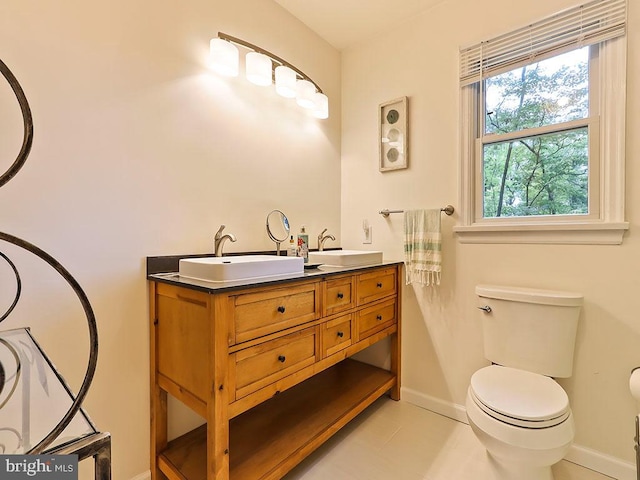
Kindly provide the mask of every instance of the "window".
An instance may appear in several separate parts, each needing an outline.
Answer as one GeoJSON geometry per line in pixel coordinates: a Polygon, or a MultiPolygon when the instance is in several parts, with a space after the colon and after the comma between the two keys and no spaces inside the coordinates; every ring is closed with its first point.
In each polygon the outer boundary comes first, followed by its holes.
{"type": "Polygon", "coordinates": [[[589,179],[594,177],[592,164],[597,164],[598,152],[589,155],[589,138],[596,134],[590,114],[589,47],[584,47],[537,63],[520,67],[486,79],[482,91],[484,124],[483,133],[478,140],[480,144],[479,161],[482,171],[482,184],[480,188],[483,218],[518,217],[530,216],[587,215],[594,212],[597,202],[588,200],[594,189],[589,187],[589,179]]]}
{"type": "Polygon", "coordinates": [[[620,243],[628,225],[624,220],[624,143],[626,43],[625,36],[626,0],[597,0],[521,29],[461,51],[462,157],[461,204],[464,208],[460,225],[454,228],[462,242],[491,243],[620,243]]]}

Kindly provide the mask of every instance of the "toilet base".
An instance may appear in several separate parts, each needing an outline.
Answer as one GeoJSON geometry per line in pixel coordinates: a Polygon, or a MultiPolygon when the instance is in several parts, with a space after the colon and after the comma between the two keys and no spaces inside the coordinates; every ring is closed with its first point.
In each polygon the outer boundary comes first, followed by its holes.
{"type": "Polygon", "coordinates": [[[526,465],[525,469],[521,463],[507,462],[494,457],[487,451],[487,457],[490,465],[491,477],[495,480],[555,480],[550,466],[536,466],[526,465]]]}
{"type": "Polygon", "coordinates": [[[530,429],[509,425],[488,415],[479,407],[468,392],[466,404],[466,411],[470,426],[479,441],[486,449],[494,480],[553,480],[552,466],[562,460],[571,446],[575,432],[572,415],[556,426],[540,429],[530,429]]]}

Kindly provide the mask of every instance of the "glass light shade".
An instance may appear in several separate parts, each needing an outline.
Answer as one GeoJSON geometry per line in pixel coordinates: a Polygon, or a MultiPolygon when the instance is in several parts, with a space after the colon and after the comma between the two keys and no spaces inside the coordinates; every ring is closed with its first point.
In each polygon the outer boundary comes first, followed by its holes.
{"type": "Polygon", "coordinates": [[[324,93],[316,92],[313,97],[314,101],[313,114],[316,117],[320,119],[327,119],[329,115],[329,109],[328,98],[324,93]]]}
{"type": "Polygon", "coordinates": [[[287,66],[282,65],[275,68],[275,78],[276,92],[280,95],[287,98],[294,98],[296,95],[296,72],[287,66]]]}
{"type": "Polygon", "coordinates": [[[272,63],[270,58],[263,54],[256,52],[249,52],[246,56],[246,61],[245,65],[246,71],[246,76],[249,81],[257,85],[264,86],[271,85],[272,81],[272,63]]]}
{"type": "Polygon", "coordinates": [[[229,42],[219,38],[215,38],[210,41],[210,66],[217,73],[228,76],[237,76],[239,67],[239,53],[236,46],[229,42]]]}
{"type": "Polygon", "coordinates": [[[315,105],[314,98],[316,91],[315,85],[311,82],[307,80],[298,80],[296,84],[296,100],[297,104],[304,108],[312,109],[315,105]]]}

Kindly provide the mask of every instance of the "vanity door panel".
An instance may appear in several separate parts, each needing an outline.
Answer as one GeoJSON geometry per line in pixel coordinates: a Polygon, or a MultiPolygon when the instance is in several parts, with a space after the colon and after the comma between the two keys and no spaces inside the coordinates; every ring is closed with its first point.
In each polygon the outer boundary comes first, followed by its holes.
{"type": "Polygon", "coordinates": [[[324,316],[328,316],[351,309],[355,306],[355,290],[354,275],[346,277],[328,280],[323,285],[323,312],[324,316]]]}
{"type": "Polygon", "coordinates": [[[358,335],[356,340],[359,341],[380,331],[396,323],[396,300],[395,298],[367,307],[357,312],[356,317],[358,335]]]}
{"type": "Polygon", "coordinates": [[[357,305],[360,306],[397,293],[397,268],[390,268],[388,269],[380,270],[358,275],[356,284],[357,298],[357,305]]]}
{"type": "Polygon", "coordinates": [[[317,319],[320,315],[319,300],[319,283],[308,283],[281,288],[265,290],[253,293],[240,294],[234,297],[234,315],[233,330],[234,334],[231,343],[240,343],[270,334],[317,319]]]}
{"type": "Polygon", "coordinates": [[[322,339],[323,357],[329,356],[352,345],[352,315],[348,314],[325,322],[322,326],[322,339]]]}
{"type": "Polygon", "coordinates": [[[258,345],[240,350],[232,354],[230,361],[234,364],[235,400],[239,399],[284,377],[315,363],[318,357],[317,342],[317,328],[313,327],[268,341],[258,345]]]}

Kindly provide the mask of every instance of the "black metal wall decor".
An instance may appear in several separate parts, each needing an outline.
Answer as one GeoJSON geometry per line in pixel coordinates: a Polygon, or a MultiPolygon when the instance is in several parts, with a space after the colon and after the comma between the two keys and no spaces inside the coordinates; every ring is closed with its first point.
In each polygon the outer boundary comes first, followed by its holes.
{"type": "MultiPolygon", "coordinates": [[[[90,344],[89,358],[83,381],[77,394],[73,394],[71,390],[27,329],[17,329],[0,332],[0,453],[47,454],[77,454],[80,459],[94,457],[96,479],[107,480],[111,478],[110,434],[98,431],[81,407],[89,390],[97,366],[98,338],[95,315],[86,294],[72,275],[53,257],[35,245],[8,233],[0,232],[0,241],[14,245],[34,255],[45,262],[63,278],[79,299],[86,317],[90,344]],[[34,425],[30,413],[32,408],[46,409],[54,414],[66,408],[66,413],[54,418],[52,428],[34,425]],[[2,416],[3,410],[11,407],[20,411],[21,419],[16,421],[14,413],[2,416]],[[7,433],[14,437],[16,444],[12,449],[2,435],[7,433]],[[3,419],[14,419],[19,425],[3,425],[3,419]],[[19,406],[12,406],[20,393],[19,406]],[[45,404],[55,402],[55,406],[45,404]],[[37,371],[30,375],[33,368],[37,371]]],[[[30,152],[33,140],[33,124],[31,112],[27,99],[18,81],[4,62],[0,59],[0,71],[9,84],[18,101],[22,115],[24,132],[22,145],[16,159],[0,178],[0,188],[12,179],[24,165],[30,152]]],[[[15,297],[5,312],[0,312],[1,323],[13,312],[21,297],[22,283],[18,268],[8,255],[0,251],[0,256],[9,266],[15,276],[16,286],[15,297]]]]}

